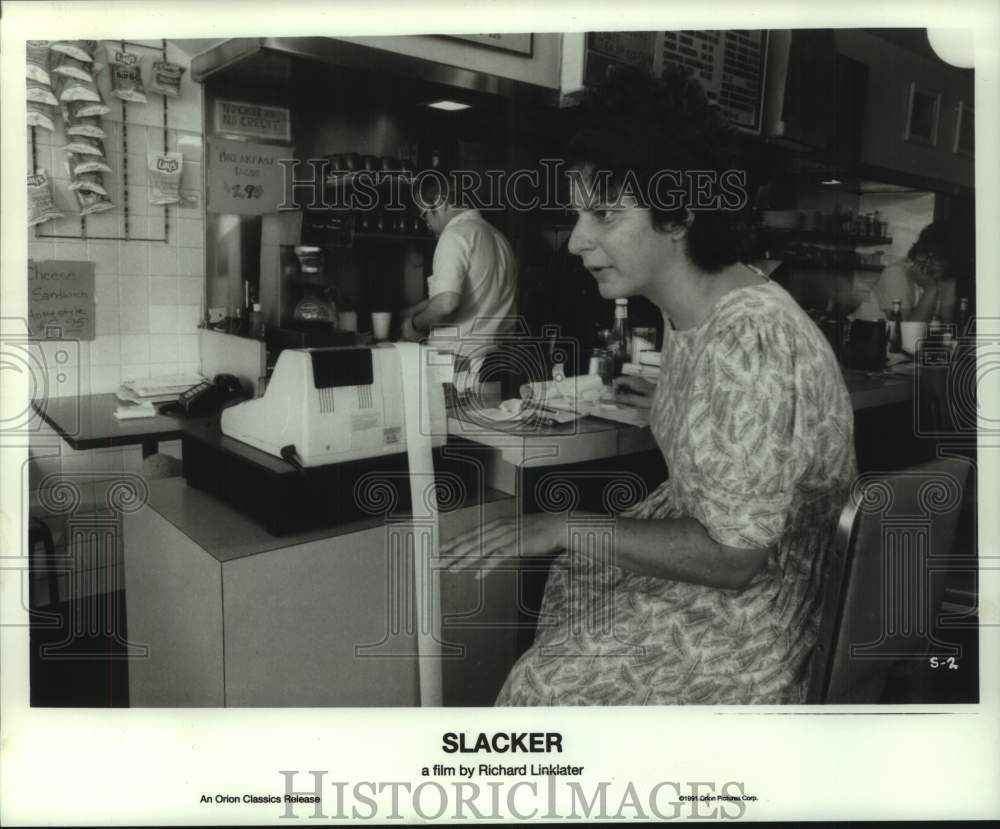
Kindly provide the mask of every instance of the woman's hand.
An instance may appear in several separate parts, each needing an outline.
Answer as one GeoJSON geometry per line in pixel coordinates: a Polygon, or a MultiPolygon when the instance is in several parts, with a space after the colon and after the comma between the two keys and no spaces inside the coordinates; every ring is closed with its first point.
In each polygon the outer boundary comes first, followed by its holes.
{"type": "Polygon", "coordinates": [[[543,556],[560,550],[565,533],[565,517],[559,514],[538,513],[521,516],[520,521],[510,518],[497,519],[464,533],[441,546],[440,555],[446,562],[447,571],[452,572],[474,569],[478,579],[497,567],[504,558],[519,556],[543,556]]]}
{"type": "Polygon", "coordinates": [[[651,407],[656,385],[648,380],[637,376],[624,375],[613,379],[613,388],[616,401],[639,408],[647,409],[651,407]]]}

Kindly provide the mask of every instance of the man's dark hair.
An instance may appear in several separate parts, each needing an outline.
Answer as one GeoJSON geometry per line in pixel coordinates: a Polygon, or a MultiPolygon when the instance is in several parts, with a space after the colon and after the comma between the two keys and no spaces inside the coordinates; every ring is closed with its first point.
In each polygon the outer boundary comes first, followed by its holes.
{"type": "Polygon", "coordinates": [[[695,265],[706,272],[715,272],[741,259],[749,248],[750,230],[744,216],[746,210],[701,208],[684,202],[674,209],[664,209],[666,205],[652,194],[650,184],[661,171],[676,171],[685,183],[693,173],[702,172],[718,175],[739,169],[735,131],[726,123],[716,107],[708,100],[700,84],[682,69],[668,68],[660,80],[636,69],[617,67],[598,86],[590,90],[582,113],[580,129],[567,148],[566,160],[572,167],[591,166],[596,175],[606,171],[613,189],[632,182],[639,184],[634,194],[641,205],[651,209],[654,228],[662,230],[672,223],[688,223],[687,254],[695,265]]]}

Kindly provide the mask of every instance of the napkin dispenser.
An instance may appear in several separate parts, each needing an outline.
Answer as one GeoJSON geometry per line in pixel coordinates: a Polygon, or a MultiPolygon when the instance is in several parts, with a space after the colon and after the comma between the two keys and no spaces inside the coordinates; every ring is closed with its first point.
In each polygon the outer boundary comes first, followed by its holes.
{"type": "Polygon", "coordinates": [[[221,433],[300,467],[313,467],[396,454],[406,452],[406,434],[403,398],[405,382],[410,384],[405,393],[426,396],[429,422],[420,426],[430,431],[433,446],[443,445],[447,433],[443,391],[440,383],[402,376],[400,354],[392,347],[332,347],[304,349],[286,349],[281,353],[263,397],[227,408],[221,415],[221,433]]]}

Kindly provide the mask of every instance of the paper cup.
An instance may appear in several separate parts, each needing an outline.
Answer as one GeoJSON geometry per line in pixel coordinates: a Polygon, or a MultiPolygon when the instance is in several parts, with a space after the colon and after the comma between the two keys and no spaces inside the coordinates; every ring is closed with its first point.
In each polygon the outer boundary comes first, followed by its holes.
{"type": "Polygon", "coordinates": [[[349,332],[357,332],[357,323],[358,325],[357,314],[355,311],[343,311],[338,313],[338,326],[341,330],[349,332]]]}
{"type": "Polygon", "coordinates": [[[392,315],[390,312],[374,312],[371,314],[372,322],[372,329],[375,340],[379,341],[388,339],[391,325],[392,315]]]}
{"type": "Polygon", "coordinates": [[[900,328],[902,349],[911,355],[916,353],[918,342],[927,336],[928,328],[928,323],[924,322],[908,321],[903,321],[900,328]]]}

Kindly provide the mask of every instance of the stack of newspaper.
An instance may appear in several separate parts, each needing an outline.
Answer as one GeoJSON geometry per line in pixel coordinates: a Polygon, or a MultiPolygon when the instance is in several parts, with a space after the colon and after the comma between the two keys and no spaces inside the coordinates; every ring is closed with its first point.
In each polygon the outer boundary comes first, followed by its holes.
{"type": "Polygon", "coordinates": [[[177,399],[180,394],[197,384],[203,382],[203,378],[197,374],[186,373],[180,374],[141,378],[124,381],[116,394],[119,400],[126,403],[154,403],[169,402],[177,399]]]}

